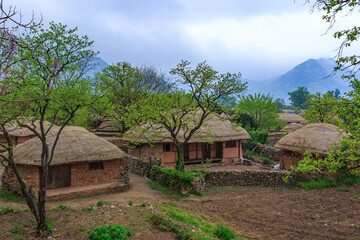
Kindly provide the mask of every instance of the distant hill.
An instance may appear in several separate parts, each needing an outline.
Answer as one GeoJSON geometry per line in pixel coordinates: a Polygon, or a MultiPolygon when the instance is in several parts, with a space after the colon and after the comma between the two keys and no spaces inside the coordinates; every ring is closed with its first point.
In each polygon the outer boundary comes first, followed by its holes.
{"type": "Polygon", "coordinates": [[[331,74],[336,63],[333,59],[325,58],[318,59],[310,59],[298,65],[286,73],[278,77],[275,77],[271,79],[260,81],[244,80],[248,82],[248,89],[247,93],[251,94],[259,92],[264,93],[270,93],[275,98],[284,98],[287,103],[288,101],[288,92],[294,91],[300,86],[307,87],[310,93],[323,92],[330,90],[339,89],[342,94],[350,90],[347,82],[341,78],[341,74],[337,74],[333,76],[328,76],[331,74]]]}
{"type": "Polygon", "coordinates": [[[105,61],[100,58],[97,58],[93,60],[91,64],[95,64],[95,67],[89,71],[86,75],[87,76],[91,78],[96,74],[94,73],[102,72],[102,68],[103,69],[109,66],[109,64],[105,62],[105,61]]]}

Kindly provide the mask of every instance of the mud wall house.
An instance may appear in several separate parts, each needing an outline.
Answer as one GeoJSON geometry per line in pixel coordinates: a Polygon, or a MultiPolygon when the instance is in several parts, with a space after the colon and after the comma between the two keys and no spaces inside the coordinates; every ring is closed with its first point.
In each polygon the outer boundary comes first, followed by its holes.
{"type": "MultiPolygon", "coordinates": [[[[204,124],[194,136],[190,140],[188,144],[184,148],[184,159],[185,163],[189,163],[200,162],[208,159],[213,160],[229,160],[243,157],[243,143],[247,141],[250,137],[246,130],[237,125],[236,125],[227,119],[214,114],[209,116],[209,118],[205,120],[204,124]]],[[[177,156],[177,150],[175,146],[169,138],[170,134],[164,131],[162,133],[158,138],[152,140],[151,144],[142,141],[142,137],[135,134],[130,131],[124,135],[126,140],[136,143],[133,148],[129,148],[128,154],[145,160],[154,159],[162,159],[163,164],[173,164],[177,156]],[[144,142],[141,144],[138,142],[144,142]]],[[[178,135],[181,136],[181,131],[178,135]]]]}
{"type": "Polygon", "coordinates": [[[309,124],[295,131],[290,133],[282,138],[276,143],[275,147],[281,149],[282,151],[280,159],[280,168],[283,169],[290,170],[292,165],[296,166],[300,160],[302,160],[306,151],[310,151],[313,153],[319,154],[319,158],[323,158],[327,156],[327,152],[332,149],[332,143],[339,143],[343,137],[348,135],[344,131],[340,130],[334,125],[326,123],[312,123],[314,124],[309,124]]]}
{"type": "MultiPolygon", "coordinates": [[[[69,126],[64,128],[60,136],[49,171],[47,182],[47,189],[54,189],[70,187],[75,187],[92,186],[109,183],[121,183],[126,181],[126,166],[125,153],[113,144],[80,127],[69,126]]],[[[39,189],[40,158],[42,145],[38,138],[34,138],[17,146],[14,151],[14,159],[22,177],[31,188],[39,189]]],[[[12,170],[8,167],[6,167],[3,174],[2,183],[4,189],[13,192],[18,192],[20,188],[12,170]]],[[[48,133],[47,139],[50,149],[55,138],[58,129],[55,128],[48,133]]]]}
{"type": "Polygon", "coordinates": [[[120,129],[119,127],[114,121],[110,120],[105,120],[95,129],[92,130],[93,133],[98,136],[114,144],[120,148],[122,150],[126,152],[128,148],[127,147],[128,143],[123,141],[122,140],[120,136],[120,129]]]}
{"type": "MultiPolygon", "coordinates": [[[[28,129],[26,128],[21,128],[13,126],[6,127],[12,141],[13,142],[17,145],[22,143],[36,136],[35,134],[28,129]]],[[[3,132],[0,131],[0,143],[1,143],[7,146],[7,141],[3,133],[3,132]]],[[[0,145],[0,149],[2,148],[0,145]]]]}

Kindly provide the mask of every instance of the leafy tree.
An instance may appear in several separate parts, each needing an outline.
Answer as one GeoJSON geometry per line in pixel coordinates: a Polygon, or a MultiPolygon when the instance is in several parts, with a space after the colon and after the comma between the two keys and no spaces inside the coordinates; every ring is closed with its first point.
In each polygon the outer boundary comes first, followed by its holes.
{"type": "Polygon", "coordinates": [[[1,111],[0,130],[4,135],[7,141],[7,147],[0,153],[1,163],[10,167],[13,171],[19,183],[23,195],[29,207],[37,222],[37,232],[47,232],[46,223],[46,193],[48,170],[53,158],[59,137],[62,131],[82,106],[88,105],[95,101],[89,79],[83,78],[91,66],[90,60],[95,54],[91,49],[92,42],[85,36],[81,37],[76,34],[76,29],[68,29],[65,25],[50,23],[48,30],[42,26],[31,28],[18,39],[23,47],[17,51],[16,56],[23,60],[14,65],[13,75],[6,79],[6,94],[0,96],[0,107],[1,111]],[[27,128],[31,131],[40,139],[42,146],[42,153],[40,157],[39,188],[36,199],[35,193],[23,180],[14,161],[13,151],[14,145],[7,130],[7,125],[14,125],[27,128]],[[57,134],[54,143],[48,143],[47,136],[50,130],[57,134]],[[39,122],[40,127],[36,127],[35,121],[39,122]],[[51,121],[48,126],[46,120],[51,121]],[[54,127],[55,123],[59,127],[54,127]]]}
{"type": "Polygon", "coordinates": [[[305,110],[304,118],[310,122],[325,123],[331,123],[335,124],[339,121],[336,117],[337,113],[336,112],[337,103],[338,101],[334,98],[333,98],[329,92],[324,94],[319,93],[318,91],[315,95],[309,95],[309,101],[308,99],[307,103],[309,106],[309,108],[305,110]]]}
{"type": "Polygon", "coordinates": [[[257,123],[254,120],[249,114],[245,113],[241,113],[236,115],[235,114],[234,120],[237,124],[242,126],[242,127],[247,129],[248,130],[253,129],[257,129],[258,127],[257,123]]]}
{"type": "Polygon", "coordinates": [[[128,129],[125,125],[125,120],[129,114],[126,107],[144,98],[151,94],[164,92],[167,93],[171,90],[172,86],[164,74],[159,72],[153,67],[145,67],[139,68],[133,67],[129,62],[118,62],[104,69],[102,73],[96,75],[95,82],[100,92],[106,96],[108,104],[106,108],[96,109],[92,108],[90,111],[101,117],[108,117],[110,116],[115,119],[118,124],[121,133],[125,133],[128,129]]]}
{"type": "Polygon", "coordinates": [[[334,89],[336,90],[331,90],[330,92],[330,90],[326,92],[331,96],[329,97],[331,97],[335,99],[339,99],[340,97],[340,90],[338,89],[334,89]]]}
{"type": "Polygon", "coordinates": [[[307,105],[305,104],[309,97],[309,93],[310,94],[306,87],[298,87],[298,89],[288,93],[289,97],[290,100],[292,105],[296,107],[307,108],[307,105]]]}
{"type": "Polygon", "coordinates": [[[235,110],[236,116],[240,117],[240,115],[245,113],[249,115],[254,121],[256,126],[260,129],[267,130],[281,128],[283,124],[281,120],[278,119],[279,115],[278,116],[278,111],[276,107],[277,103],[273,101],[272,97],[270,95],[266,95],[258,93],[253,95],[251,94],[242,97],[236,105],[235,110]]]}
{"type": "MultiPolygon", "coordinates": [[[[246,84],[240,81],[240,73],[232,73],[220,74],[205,62],[199,63],[193,70],[188,61],[181,61],[176,68],[171,69],[170,74],[178,79],[180,83],[187,86],[190,91],[175,90],[169,94],[167,93],[159,93],[151,95],[132,105],[130,105],[127,111],[131,113],[126,120],[130,126],[142,126],[137,128],[133,128],[137,135],[149,142],[156,138],[164,132],[169,133],[171,140],[177,149],[178,157],[176,160],[176,167],[179,171],[184,169],[184,164],[183,153],[184,147],[204,123],[207,118],[218,110],[218,106],[217,101],[223,97],[242,93],[246,88],[246,84]]],[[[140,141],[135,137],[134,142],[140,141]]]]}
{"type": "Polygon", "coordinates": [[[285,100],[282,98],[278,98],[276,99],[275,100],[276,104],[277,102],[277,109],[283,109],[286,105],[285,104],[285,100]]]}

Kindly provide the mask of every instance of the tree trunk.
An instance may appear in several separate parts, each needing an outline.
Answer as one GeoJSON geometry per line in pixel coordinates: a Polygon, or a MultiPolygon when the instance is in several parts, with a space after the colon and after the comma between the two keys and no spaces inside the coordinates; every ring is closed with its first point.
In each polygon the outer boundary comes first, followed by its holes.
{"type": "Polygon", "coordinates": [[[180,171],[184,171],[185,164],[184,163],[184,145],[183,143],[180,143],[176,144],[176,146],[178,155],[176,159],[175,160],[176,165],[175,168],[176,169],[180,171]]]}
{"type": "Polygon", "coordinates": [[[39,215],[39,219],[37,223],[37,230],[38,234],[45,233],[49,230],[46,225],[46,211],[45,207],[46,199],[46,184],[48,168],[45,166],[41,166],[40,177],[39,189],[38,196],[38,203],[39,215]]]}

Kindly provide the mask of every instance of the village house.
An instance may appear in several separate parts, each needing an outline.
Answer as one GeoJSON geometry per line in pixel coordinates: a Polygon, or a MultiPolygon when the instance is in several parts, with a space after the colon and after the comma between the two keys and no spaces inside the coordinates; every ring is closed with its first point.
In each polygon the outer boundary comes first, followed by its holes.
{"type": "MultiPolygon", "coordinates": [[[[230,121],[226,118],[213,114],[208,117],[204,122],[203,126],[195,134],[184,148],[184,158],[185,164],[204,161],[208,159],[214,161],[231,161],[234,159],[242,158],[244,149],[243,145],[250,137],[246,130],[230,121]]],[[[138,141],[129,139],[134,139],[131,132],[129,131],[124,139],[132,142],[134,147],[128,150],[129,155],[146,160],[153,159],[161,159],[163,164],[173,164],[177,156],[177,150],[170,138],[170,134],[165,131],[159,137],[152,139],[151,143],[144,142],[138,137],[138,141]],[[140,145],[139,142],[143,142],[140,145]]]]}
{"type": "Polygon", "coordinates": [[[279,113],[279,119],[283,120],[284,122],[288,124],[292,123],[296,123],[303,124],[305,123],[305,119],[300,116],[300,115],[293,113],[279,113]]]}
{"type": "Polygon", "coordinates": [[[297,123],[290,123],[280,130],[280,132],[286,133],[291,132],[292,132],[303,127],[304,125],[297,123]]]}
{"type": "MultiPolygon", "coordinates": [[[[72,188],[90,186],[94,187],[100,185],[113,183],[122,184],[127,184],[127,175],[126,154],[116,146],[81,127],[69,126],[63,129],[56,147],[53,159],[50,165],[47,182],[47,189],[72,188]]],[[[39,190],[39,172],[41,164],[40,159],[42,146],[41,141],[36,137],[17,146],[14,151],[14,160],[24,181],[31,187],[39,190]]],[[[6,167],[3,174],[2,183],[4,189],[13,192],[19,192],[19,186],[14,174],[10,167],[6,167]]],[[[58,127],[54,127],[47,135],[47,140],[51,149],[53,142],[54,142],[58,127]]]]}
{"type": "Polygon", "coordinates": [[[309,124],[295,131],[288,134],[282,138],[276,143],[275,147],[281,149],[282,151],[280,159],[280,169],[290,170],[292,166],[296,166],[300,160],[302,160],[305,152],[310,151],[313,153],[319,154],[319,158],[323,158],[327,156],[327,152],[332,149],[332,143],[339,143],[343,137],[348,135],[344,131],[340,130],[334,125],[327,123],[312,123],[314,124],[309,124]]]}
{"type": "MultiPolygon", "coordinates": [[[[8,132],[12,142],[16,143],[14,144],[16,145],[20,144],[36,136],[34,133],[27,128],[23,128],[16,126],[7,126],[6,129],[8,132]]],[[[7,147],[7,141],[2,131],[0,131],[0,143],[6,145],[7,147]]],[[[40,128],[39,121],[35,121],[34,123],[34,127],[36,128],[40,128]]],[[[48,126],[49,122],[45,122],[45,125],[48,126]]],[[[1,150],[1,145],[0,148],[1,150]]]]}

